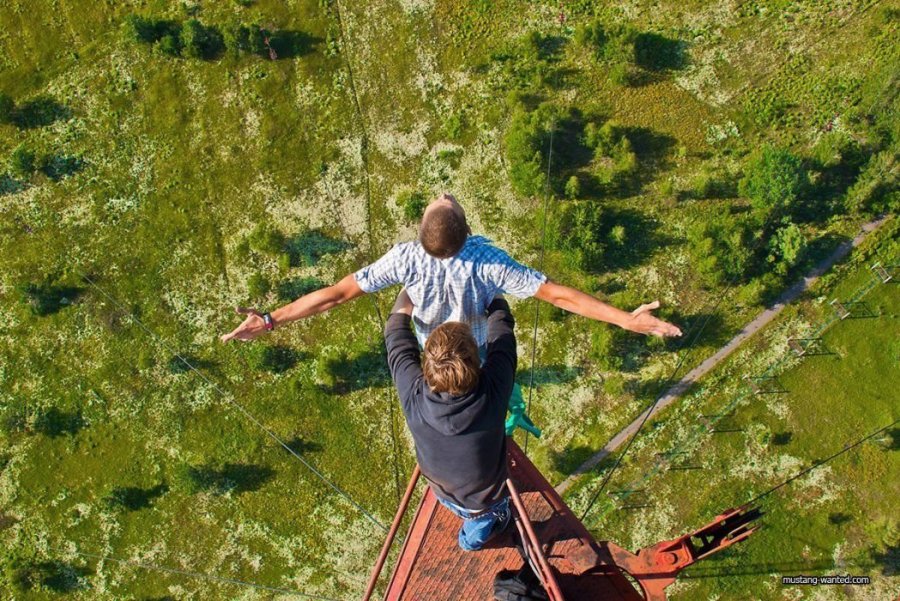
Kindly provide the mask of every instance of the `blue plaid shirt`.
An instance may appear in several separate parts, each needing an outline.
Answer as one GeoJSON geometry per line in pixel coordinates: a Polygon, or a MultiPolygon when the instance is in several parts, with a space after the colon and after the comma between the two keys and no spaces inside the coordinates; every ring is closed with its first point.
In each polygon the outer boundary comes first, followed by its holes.
{"type": "Polygon", "coordinates": [[[478,347],[486,347],[487,325],[486,310],[497,293],[509,294],[518,298],[526,298],[534,295],[547,278],[539,272],[518,263],[504,251],[492,245],[490,240],[481,236],[469,236],[461,251],[451,258],[439,259],[428,254],[418,241],[399,243],[374,263],[356,272],[355,278],[361,289],[368,293],[377,291],[396,284],[403,284],[415,306],[412,316],[419,344],[423,345],[429,334],[438,326],[447,321],[461,321],[470,324],[478,347]]]}

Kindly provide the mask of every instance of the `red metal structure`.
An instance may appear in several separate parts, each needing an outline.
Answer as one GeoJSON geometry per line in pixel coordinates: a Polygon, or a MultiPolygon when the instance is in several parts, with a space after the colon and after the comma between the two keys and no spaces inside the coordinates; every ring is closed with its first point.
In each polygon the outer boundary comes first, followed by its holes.
{"type": "MultiPolygon", "coordinates": [[[[508,487],[513,501],[516,530],[528,560],[552,601],[600,601],[662,601],[666,599],[665,588],[674,581],[678,573],[693,563],[748,537],[756,529],[749,524],[759,515],[758,511],[744,508],[729,510],[694,532],[632,553],[611,542],[596,541],[511,438],[508,445],[509,473],[508,487]]],[[[389,581],[384,599],[390,601],[487,601],[492,600],[494,575],[503,570],[517,571],[524,563],[514,543],[512,534],[504,534],[479,552],[467,553],[457,547],[457,535],[461,521],[440,505],[430,489],[426,488],[389,581]]],[[[369,582],[363,601],[370,600],[420,476],[416,467],[369,582]]]]}

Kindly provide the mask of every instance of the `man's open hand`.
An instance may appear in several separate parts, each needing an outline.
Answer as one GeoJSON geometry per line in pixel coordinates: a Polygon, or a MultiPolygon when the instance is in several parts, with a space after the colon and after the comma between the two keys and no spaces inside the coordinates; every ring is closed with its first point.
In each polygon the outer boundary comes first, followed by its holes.
{"type": "Polygon", "coordinates": [[[236,328],[231,332],[221,336],[221,340],[224,344],[233,339],[245,341],[253,340],[267,331],[265,323],[262,315],[259,311],[250,308],[236,307],[237,314],[247,315],[246,319],[236,328]]]}
{"type": "Polygon", "coordinates": [[[666,337],[681,336],[682,332],[678,327],[674,325],[659,319],[652,315],[651,311],[657,309],[660,305],[659,301],[653,301],[653,302],[641,305],[631,313],[631,319],[625,327],[629,331],[661,337],[666,337]]]}

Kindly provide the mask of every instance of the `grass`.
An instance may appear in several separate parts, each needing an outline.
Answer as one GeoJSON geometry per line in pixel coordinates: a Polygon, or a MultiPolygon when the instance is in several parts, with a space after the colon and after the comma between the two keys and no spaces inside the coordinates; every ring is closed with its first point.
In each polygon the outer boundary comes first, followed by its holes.
{"type": "MultiPolygon", "coordinates": [[[[708,376],[677,406],[652,419],[607,491],[638,490],[614,500],[602,495],[586,523],[604,536],[637,548],[700,526],[728,507],[740,506],[759,493],[896,419],[898,409],[892,383],[897,366],[891,350],[897,336],[898,297],[893,283],[877,285],[862,299],[870,316],[834,321],[825,299],[845,299],[872,280],[869,265],[876,258],[897,256],[895,223],[868,248],[769,327],[708,376]],[[822,337],[818,353],[798,361],[786,346],[786,338],[825,320],[833,321],[822,337]],[[780,363],[776,382],[764,383],[774,394],[746,395],[742,376],[760,374],[769,363],[780,363]],[[709,434],[697,415],[713,416],[717,433],[709,434]],[[671,453],[661,473],[654,469],[661,453],[671,453]]],[[[897,565],[895,554],[897,527],[890,488],[875,483],[896,481],[900,465],[895,446],[896,428],[892,429],[761,501],[763,529],[737,548],[687,571],[672,598],[704,598],[716,595],[764,598],[780,590],[781,575],[850,573],[870,576],[874,584],[865,592],[869,598],[888,598],[897,565]],[[787,531],[798,533],[786,539],[787,531]]],[[[570,494],[570,502],[583,507],[598,485],[599,477],[570,494]]]]}
{"type": "MultiPolygon", "coordinates": [[[[382,533],[228,403],[238,402],[385,523],[414,458],[382,367],[379,316],[366,299],[274,333],[268,355],[238,345],[222,347],[216,337],[237,323],[230,307],[248,303],[270,308],[313,283],[334,281],[414,233],[396,200],[412,189],[427,197],[448,189],[464,201],[476,232],[488,234],[522,261],[538,264],[542,199],[519,197],[509,183],[502,143],[510,115],[504,99],[512,89],[613,118],[638,135],[639,182],[629,192],[600,199],[611,224],[625,227],[625,241],[599,273],[583,273],[558,251],[548,250],[543,268],[556,278],[629,306],[658,296],[680,323],[700,323],[722,290],[705,290],[690,269],[685,231],[709,212],[743,207],[742,198],[675,199],[706,169],[737,181],[745,153],[762,141],[787,142],[803,155],[814,145],[822,119],[861,99],[865,76],[891,64],[896,24],[865,3],[751,3],[726,16],[702,3],[597,7],[573,2],[561,27],[555,3],[381,1],[364,6],[345,2],[125,2],[112,5],[14,0],[0,9],[0,91],[24,106],[38,98],[57,103],[30,121],[0,125],[0,413],[80,416],[79,428],[28,427],[0,435],[0,508],[0,547],[39,563],[61,561],[70,598],[224,598],[265,593],[80,558],[75,549],[339,597],[358,595],[382,533]],[[124,39],[121,23],[132,13],[217,26],[240,21],[305,35],[309,52],[272,61],[262,57],[170,58],[124,39]],[[595,17],[632,24],[638,32],[684,43],[689,61],[662,72],[648,69],[637,86],[610,83],[606,67],[568,41],[577,25],[595,17]],[[537,28],[559,43],[546,84],[534,88],[523,79],[530,65],[495,59],[537,28]],[[185,466],[212,466],[229,481],[212,493],[177,486],[185,466]],[[790,104],[775,126],[746,119],[746,108],[771,93],[790,104]],[[6,173],[6,160],[22,145],[50,162],[28,178],[6,173]],[[255,251],[247,241],[261,224],[285,237],[283,252],[255,251]],[[227,394],[171,361],[177,350],[227,394]],[[318,358],[336,359],[332,381],[323,381],[318,358]],[[80,277],[84,273],[120,303],[119,307],[80,277]],[[162,490],[145,504],[135,491],[162,490]],[[253,277],[269,281],[268,292],[250,284],[253,277]],[[165,343],[136,326],[134,314],[165,343]]],[[[631,338],[622,346],[624,373],[600,368],[588,350],[594,325],[543,307],[540,314],[532,413],[546,435],[528,450],[553,482],[561,479],[646,404],[677,359],[674,347],[631,338]]],[[[751,301],[718,310],[691,357],[707,356],[759,308],[751,301]]],[[[850,234],[866,216],[849,214],[806,226],[809,237],[830,240],[850,234]]],[[[529,380],[531,301],[514,305],[520,323],[521,383],[529,380]]],[[[392,302],[392,291],[375,298],[382,316],[392,302]]],[[[49,598],[56,594],[49,585],[24,597],[49,598]]],[[[709,596],[731,585],[709,578],[709,596]]],[[[631,542],[624,524],[617,540],[631,542]]]]}

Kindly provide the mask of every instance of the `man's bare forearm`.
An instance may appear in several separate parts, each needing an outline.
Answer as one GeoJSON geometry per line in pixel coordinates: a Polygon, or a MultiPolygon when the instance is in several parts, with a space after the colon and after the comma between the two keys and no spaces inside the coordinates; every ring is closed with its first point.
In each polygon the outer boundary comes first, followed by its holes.
{"type": "Polygon", "coordinates": [[[272,318],[278,326],[287,323],[327,311],[338,305],[363,295],[364,291],[360,288],[352,274],[347,276],[337,283],[331,286],[317,290],[301,297],[290,303],[271,312],[272,318]]]}
{"type": "Polygon", "coordinates": [[[591,319],[607,322],[633,332],[658,336],[681,336],[682,332],[678,327],[655,317],[651,312],[660,306],[658,301],[642,305],[631,312],[627,312],[607,304],[592,296],[572,288],[547,281],[538,290],[535,297],[548,302],[563,309],[591,319]]]}
{"type": "Polygon", "coordinates": [[[594,320],[603,321],[626,329],[633,318],[631,314],[608,304],[590,295],[567,286],[563,286],[552,282],[548,282],[540,287],[535,296],[565,310],[594,320]]]}

